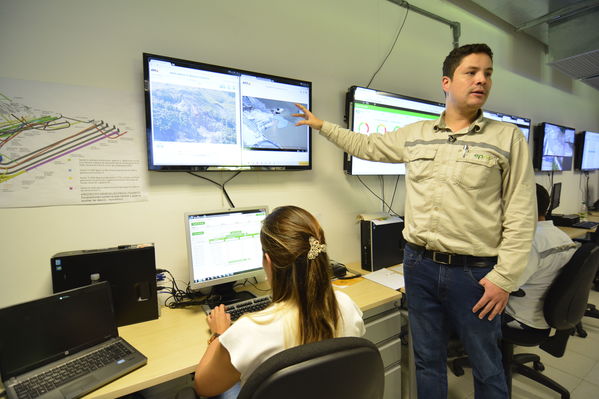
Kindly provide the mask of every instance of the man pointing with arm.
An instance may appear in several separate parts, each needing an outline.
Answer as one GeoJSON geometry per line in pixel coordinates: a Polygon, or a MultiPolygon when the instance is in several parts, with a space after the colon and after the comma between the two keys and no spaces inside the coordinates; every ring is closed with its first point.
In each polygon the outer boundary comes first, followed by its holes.
{"type": "Polygon", "coordinates": [[[527,144],[521,132],[513,125],[484,118],[481,110],[492,88],[493,54],[486,44],[470,44],[453,50],[444,61],[441,84],[446,96],[446,109],[437,120],[417,122],[389,133],[365,135],[353,132],[318,118],[303,106],[297,105],[302,112],[294,115],[303,119],[296,125],[308,125],[350,154],[364,159],[382,162],[405,162],[407,167],[404,238],[407,242],[404,255],[404,269],[410,324],[416,361],[416,373],[419,398],[447,398],[446,360],[449,331],[454,330],[459,336],[473,364],[476,398],[508,398],[507,386],[503,372],[498,342],[501,338],[500,314],[507,304],[509,293],[514,290],[527,262],[536,221],[535,183],[527,144]]]}

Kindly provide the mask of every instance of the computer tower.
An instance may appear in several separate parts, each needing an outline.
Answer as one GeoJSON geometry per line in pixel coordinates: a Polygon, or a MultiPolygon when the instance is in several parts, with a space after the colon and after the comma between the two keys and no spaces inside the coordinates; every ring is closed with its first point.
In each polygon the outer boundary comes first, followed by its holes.
{"type": "Polygon", "coordinates": [[[141,244],[139,245],[123,245],[112,248],[89,250],[82,250],[57,253],[51,259],[51,274],[54,293],[63,291],[90,284],[97,281],[107,281],[111,287],[117,322],[117,326],[122,326],[159,318],[156,282],[155,250],[153,244],[141,244]]]}
{"type": "Polygon", "coordinates": [[[403,250],[405,243],[402,233],[404,226],[403,220],[399,218],[391,218],[384,220],[364,220],[360,221],[361,236],[361,266],[363,270],[374,271],[383,268],[399,264],[403,262],[403,250]]]}

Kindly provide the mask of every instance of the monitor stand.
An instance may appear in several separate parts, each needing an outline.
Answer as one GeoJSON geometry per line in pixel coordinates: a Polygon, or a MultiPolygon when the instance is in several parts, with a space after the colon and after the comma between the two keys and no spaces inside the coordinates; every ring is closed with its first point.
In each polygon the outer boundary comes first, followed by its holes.
{"type": "Polygon", "coordinates": [[[236,281],[220,284],[212,287],[212,290],[209,297],[208,305],[212,308],[221,304],[228,305],[238,302],[253,298],[255,298],[255,295],[248,291],[235,291],[233,287],[236,281]]]}

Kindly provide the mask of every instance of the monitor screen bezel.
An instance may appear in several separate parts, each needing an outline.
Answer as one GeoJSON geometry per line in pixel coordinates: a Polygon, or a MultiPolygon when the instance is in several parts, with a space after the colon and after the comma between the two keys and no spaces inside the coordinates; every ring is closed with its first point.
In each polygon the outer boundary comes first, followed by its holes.
{"type": "Polygon", "coordinates": [[[574,131],[574,140],[576,139],[575,128],[570,127],[551,122],[542,122],[534,127],[534,133],[533,166],[535,171],[546,172],[556,172],[571,171],[574,165],[575,151],[574,141],[573,144],[573,148],[570,164],[569,168],[555,169],[543,169],[543,155],[545,151],[544,144],[544,139],[547,125],[555,126],[561,129],[565,132],[565,130],[570,130],[574,131]]]}
{"type": "Polygon", "coordinates": [[[518,127],[523,134],[528,143],[533,129],[532,120],[528,118],[495,111],[491,110],[483,110],[483,116],[488,118],[494,120],[510,123],[518,127]],[[527,125],[528,129],[528,134],[524,133],[521,128],[521,125],[527,125]],[[498,117],[497,119],[489,117],[491,113],[498,117]],[[518,123],[519,119],[525,122],[523,123],[518,123]]]}
{"type": "MultiPolygon", "coordinates": [[[[396,93],[359,86],[351,86],[346,95],[346,117],[348,128],[355,131],[353,126],[354,116],[353,118],[356,101],[362,104],[370,103],[362,100],[356,100],[356,90],[370,90],[376,95],[382,95],[392,99],[414,101],[425,104],[445,108],[445,104],[442,103],[396,93]]],[[[406,171],[404,163],[388,164],[384,164],[379,162],[358,160],[362,162],[367,162],[371,171],[364,173],[355,171],[356,157],[344,152],[343,157],[343,167],[346,174],[357,176],[383,176],[388,175],[392,176],[405,175],[406,171]],[[377,169],[380,165],[381,169],[377,169]]],[[[411,110],[406,108],[394,107],[390,104],[386,104],[370,102],[371,105],[375,105],[387,108],[392,108],[401,109],[426,113],[425,111],[415,110],[411,110]]],[[[438,117],[441,114],[429,113],[432,116],[438,117]]]]}
{"type": "Polygon", "coordinates": [[[307,164],[296,164],[248,165],[208,164],[196,164],[190,165],[186,164],[176,165],[158,164],[154,159],[150,83],[150,71],[149,67],[150,61],[155,60],[173,63],[178,66],[236,76],[247,76],[269,80],[279,83],[300,86],[308,88],[308,109],[312,109],[312,82],[303,80],[279,76],[205,63],[148,53],[143,53],[143,66],[146,132],[147,154],[148,171],[157,171],[201,172],[220,171],[274,171],[297,170],[312,170],[312,131],[310,127],[305,126],[307,138],[308,157],[307,164]]]}
{"type": "Polygon", "coordinates": [[[587,172],[592,171],[599,170],[599,165],[596,167],[587,168],[583,168],[584,161],[586,158],[587,142],[586,142],[588,133],[599,136],[599,132],[590,131],[586,130],[587,131],[582,131],[575,135],[575,150],[574,169],[580,171],[587,172]]]}
{"type": "Polygon", "coordinates": [[[196,291],[204,288],[208,288],[220,285],[250,278],[255,278],[262,281],[266,275],[262,265],[255,269],[249,270],[229,276],[219,278],[206,281],[202,281],[198,282],[194,281],[194,272],[193,257],[190,238],[191,234],[188,220],[190,216],[205,215],[212,215],[245,212],[248,213],[255,211],[265,211],[265,217],[269,215],[269,210],[268,206],[252,206],[254,207],[228,208],[207,211],[185,212],[184,217],[187,251],[187,260],[189,283],[190,289],[196,291]]]}

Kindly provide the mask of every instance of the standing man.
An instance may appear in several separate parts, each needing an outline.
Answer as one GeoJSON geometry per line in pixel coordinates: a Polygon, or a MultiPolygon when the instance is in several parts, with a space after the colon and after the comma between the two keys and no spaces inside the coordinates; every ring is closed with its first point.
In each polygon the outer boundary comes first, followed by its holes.
{"type": "Polygon", "coordinates": [[[441,84],[446,96],[446,108],[438,120],[418,122],[386,134],[363,135],[319,119],[303,106],[297,105],[302,112],[294,115],[303,118],[297,125],[308,125],[350,154],[368,160],[387,162],[405,162],[407,166],[404,238],[407,242],[404,254],[404,268],[410,325],[415,356],[418,397],[424,399],[447,398],[447,346],[449,330],[455,330],[465,347],[473,366],[476,398],[508,398],[498,342],[501,338],[501,323],[499,315],[507,305],[509,293],[517,288],[518,280],[527,263],[536,220],[535,183],[527,144],[521,131],[513,125],[484,118],[481,110],[490,92],[493,72],[492,51],[486,44],[471,44],[452,50],[444,61],[441,84]]]}

